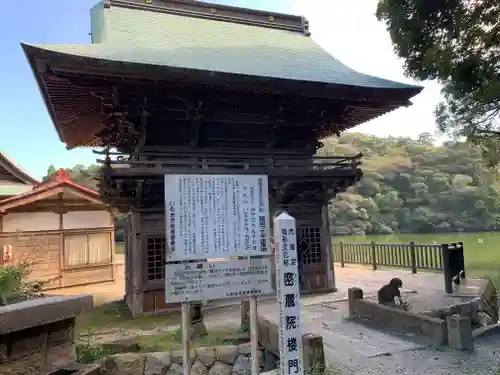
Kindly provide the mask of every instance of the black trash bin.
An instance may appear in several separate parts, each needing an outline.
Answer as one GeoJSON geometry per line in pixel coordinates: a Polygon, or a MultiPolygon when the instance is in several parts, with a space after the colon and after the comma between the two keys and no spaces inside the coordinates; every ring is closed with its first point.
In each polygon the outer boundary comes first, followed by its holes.
{"type": "Polygon", "coordinates": [[[453,293],[453,283],[460,284],[461,280],[466,278],[465,270],[464,253],[464,247],[463,242],[456,242],[458,243],[443,244],[441,245],[443,264],[444,271],[445,291],[448,295],[449,294],[453,293]]]}

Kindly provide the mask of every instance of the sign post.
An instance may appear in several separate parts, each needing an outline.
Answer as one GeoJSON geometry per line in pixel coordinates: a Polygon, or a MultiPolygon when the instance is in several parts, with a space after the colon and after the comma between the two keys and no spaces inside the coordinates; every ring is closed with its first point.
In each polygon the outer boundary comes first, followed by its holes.
{"type": "Polygon", "coordinates": [[[302,331],[300,315],[300,293],[297,250],[297,240],[295,219],[284,211],[275,218],[273,223],[274,231],[275,253],[276,265],[277,269],[276,274],[277,298],[280,314],[279,349],[280,347],[280,375],[304,375],[303,362],[302,337],[302,331]]]}
{"type": "Polygon", "coordinates": [[[250,298],[250,310],[252,369],[252,375],[259,375],[259,365],[257,351],[258,344],[257,331],[257,295],[273,294],[272,279],[272,253],[269,247],[269,213],[268,180],[266,175],[237,175],[173,174],[165,176],[166,258],[165,283],[165,298],[167,303],[180,302],[182,307],[182,320],[184,375],[189,375],[190,370],[188,329],[189,323],[188,314],[190,302],[218,299],[239,298],[250,298]]]}
{"type": "Polygon", "coordinates": [[[252,295],[249,300],[250,308],[250,314],[249,318],[250,326],[250,331],[251,353],[251,375],[259,375],[259,369],[258,338],[258,334],[257,297],[252,295]]]}
{"type": "Polygon", "coordinates": [[[191,366],[191,362],[189,354],[190,348],[190,339],[188,331],[191,323],[190,314],[190,304],[186,302],[181,302],[181,326],[182,336],[183,358],[183,375],[190,375],[191,366]]]}

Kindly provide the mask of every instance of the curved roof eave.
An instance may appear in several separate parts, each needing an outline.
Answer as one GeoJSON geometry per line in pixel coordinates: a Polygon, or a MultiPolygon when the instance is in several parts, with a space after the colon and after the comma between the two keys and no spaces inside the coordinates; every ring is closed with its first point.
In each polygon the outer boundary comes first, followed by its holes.
{"type": "Polygon", "coordinates": [[[11,159],[6,156],[5,152],[0,152],[0,166],[6,169],[11,175],[20,180],[24,183],[30,185],[34,185],[40,182],[34,178],[27,173],[14,163],[11,159]]]}
{"type": "Polygon", "coordinates": [[[347,67],[336,60],[338,68],[347,70],[339,73],[332,67],[330,76],[325,76],[323,71],[312,73],[307,71],[294,74],[293,72],[301,69],[297,67],[291,70],[288,66],[288,71],[278,70],[259,75],[259,70],[239,69],[232,66],[220,67],[208,63],[202,64],[195,63],[183,64],[179,62],[184,59],[162,59],[155,51],[147,50],[139,51],[135,49],[118,48],[110,44],[38,45],[25,43],[21,43],[22,47],[32,66],[33,72],[37,77],[36,64],[33,58],[52,58],[81,60],[78,62],[83,65],[87,62],[93,62],[98,66],[110,65],[122,69],[129,66],[152,69],[161,69],[175,71],[206,73],[210,76],[215,77],[219,75],[239,77],[251,80],[258,79],[262,81],[275,80],[286,82],[328,86],[344,86],[353,88],[394,92],[399,92],[401,97],[406,101],[421,92],[423,87],[389,80],[357,72],[347,67]]]}

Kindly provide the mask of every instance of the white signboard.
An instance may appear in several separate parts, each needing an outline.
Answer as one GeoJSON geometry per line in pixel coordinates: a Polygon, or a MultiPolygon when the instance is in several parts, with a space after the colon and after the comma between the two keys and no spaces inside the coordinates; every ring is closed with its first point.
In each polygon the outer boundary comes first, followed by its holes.
{"type": "Polygon", "coordinates": [[[296,232],[295,219],[286,213],[282,213],[278,217],[274,219],[274,231],[275,253],[277,269],[276,277],[277,293],[280,315],[280,330],[279,334],[280,360],[280,375],[303,375],[302,329],[300,320],[300,290],[299,281],[296,232]]]}
{"type": "Polygon", "coordinates": [[[269,221],[268,180],[266,175],[165,175],[165,182],[167,253],[167,261],[201,260],[211,258],[226,258],[230,257],[262,255],[271,253],[268,247],[269,221]]]}
{"type": "Polygon", "coordinates": [[[210,300],[214,299],[237,298],[274,293],[272,285],[272,258],[259,258],[210,262],[184,263],[166,264],[166,303],[210,300]]]}

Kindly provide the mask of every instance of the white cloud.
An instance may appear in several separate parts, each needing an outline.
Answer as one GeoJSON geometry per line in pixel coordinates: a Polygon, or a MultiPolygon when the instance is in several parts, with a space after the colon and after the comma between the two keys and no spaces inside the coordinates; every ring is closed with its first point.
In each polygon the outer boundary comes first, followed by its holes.
{"type": "MultiPolygon", "coordinates": [[[[375,15],[377,0],[294,0],[294,6],[293,13],[304,15],[309,21],[313,39],[330,53],[348,66],[360,72],[388,79],[409,83],[416,83],[404,77],[402,64],[393,51],[389,35],[385,29],[384,24],[378,22],[375,15]]],[[[410,107],[401,109],[359,126],[354,130],[381,136],[404,136],[415,137],[424,132],[434,133],[436,129],[435,120],[433,112],[435,107],[440,100],[440,86],[434,82],[419,83],[426,88],[412,100],[414,105],[410,107]]]]}

